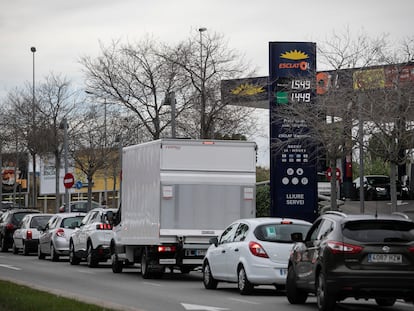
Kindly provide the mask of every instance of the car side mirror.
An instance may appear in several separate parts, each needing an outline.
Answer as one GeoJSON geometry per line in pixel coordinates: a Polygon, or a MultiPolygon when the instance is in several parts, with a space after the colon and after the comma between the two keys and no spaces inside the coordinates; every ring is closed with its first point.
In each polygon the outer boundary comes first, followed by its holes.
{"type": "Polygon", "coordinates": [[[209,240],[210,244],[214,244],[217,248],[218,242],[218,238],[216,237],[214,237],[209,240]]]}
{"type": "Polygon", "coordinates": [[[291,240],[294,242],[303,242],[303,236],[301,232],[295,232],[291,234],[291,240]]]}

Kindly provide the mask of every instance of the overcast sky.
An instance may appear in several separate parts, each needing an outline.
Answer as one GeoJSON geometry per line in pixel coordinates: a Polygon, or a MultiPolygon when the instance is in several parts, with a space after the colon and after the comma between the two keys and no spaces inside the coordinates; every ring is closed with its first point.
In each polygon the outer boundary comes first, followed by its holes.
{"type": "Polygon", "coordinates": [[[41,81],[50,73],[62,74],[75,83],[81,85],[82,74],[79,59],[82,55],[97,56],[99,52],[99,42],[106,44],[115,39],[135,41],[149,35],[164,42],[173,44],[187,38],[199,28],[204,26],[209,31],[223,34],[230,48],[238,50],[254,66],[258,68],[258,75],[268,75],[268,41],[311,41],[315,42],[328,40],[333,31],[341,32],[348,26],[353,33],[362,32],[374,36],[387,33],[391,41],[399,42],[404,38],[414,35],[414,0],[284,0],[257,0],[253,1],[241,0],[74,0],[67,1],[57,0],[0,0],[0,103],[9,90],[32,82],[33,67],[31,46],[35,46],[37,50],[35,55],[36,81],[41,81]]]}

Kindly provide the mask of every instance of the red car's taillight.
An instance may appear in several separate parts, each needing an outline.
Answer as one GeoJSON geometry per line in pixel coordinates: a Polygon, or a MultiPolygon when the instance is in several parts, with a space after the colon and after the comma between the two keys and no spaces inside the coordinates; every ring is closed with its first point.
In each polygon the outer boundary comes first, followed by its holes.
{"type": "Polygon", "coordinates": [[[103,223],[99,223],[101,224],[97,224],[96,227],[97,230],[112,230],[112,226],[109,224],[103,223]]]}
{"type": "Polygon", "coordinates": [[[410,246],[408,249],[410,253],[414,253],[414,246],[410,246]]]}
{"type": "Polygon", "coordinates": [[[328,241],[327,244],[329,250],[334,254],[342,254],[340,253],[349,254],[356,254],[362,251],[363,247],[356,245],[349,244],[341,242],[335,241],[328,241]]]}
{"type": "Polygon", "coordinates": [[[60,228],[56,231],[56,236],[60,237],[64,237],[65,236],[65,232],[64,229],[60,228]]]}
{"type": "Polygon", "coordinates": [[[266,252],[260,244],[256,242],[252,241],[249,244],[249,249],[251,253],[255,256],[265,258],[269,258],[269,257],[266,252]]]}
{"type": "Polygon", "coordinates": [[[32,231],[30,230],[29,229],[26,233],[26,238],[27,240],[31,240],[32,238],[32,231]]]}

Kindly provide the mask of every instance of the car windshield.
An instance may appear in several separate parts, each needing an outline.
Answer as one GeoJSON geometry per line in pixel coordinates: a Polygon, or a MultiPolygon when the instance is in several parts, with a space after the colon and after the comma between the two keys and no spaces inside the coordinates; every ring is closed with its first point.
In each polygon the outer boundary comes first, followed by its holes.
{"type": "Polygon", "coordinates": [[[61,226],[64,228],[74,228],[79,226],[83,218],[83,216],[77,216],[73,217],[70,217],[63,219],[62,224],[61,226]]]}
{"type": "Polygon", "coordinates": [[[272,242],[280,242],[291,243],[293,242],[291,236],[292,233],[302,233],[303,236],[305,236],[310,226],[302,224],[286,224],[275,223],[271,224],[265,224],[259,226],[255,229],[254,234],[258,240],[272,242]]]}
{"type": "Polygon", "coordinates": [[[365,220],[361,221],[353,221],[345,223],[343,230],[343,235],[347,238],[362,242],[405,242],[414,241],[414,222],[399,221],[391,220],[365,220]]]}
{"type": "Polygon", "coordinates": [[[390,179],[389,178],[384,176],[385,177],[367,177],[367,181],[370,185],[374,186],[379,185],[389,184],[390,183],[390,179]]]}
{"type": "Polygon", "coordinates": [[[38,228],[39,226],[44,227],[47,223],[51,216],[35,216],[37,217],[33,217],[30,224],[30,228],[38,228]]]}

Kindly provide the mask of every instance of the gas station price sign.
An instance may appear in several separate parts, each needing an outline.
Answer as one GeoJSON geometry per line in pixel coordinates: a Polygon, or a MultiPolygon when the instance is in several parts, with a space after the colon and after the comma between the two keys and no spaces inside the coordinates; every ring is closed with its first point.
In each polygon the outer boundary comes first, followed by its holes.
{"type": "Polygon", "coordinates": [[[309,42],[269,42],[269,99],[270,121],[270,143],[271,157],[270,161],[271,175],[271,216],[294,217],[312,221],[316,218],[315,208],[317,204],[317,182],[316,178],[317,162],[313,156],[314,148],[309,133],[307,122],[294,115],[286,116],[282,112],[289,105],[305,105],[311,109],[315,100],[316,88],[316,44],[309,42]],[[284,147],[280,147],[281,143],[284,147]]]}

